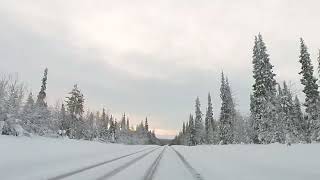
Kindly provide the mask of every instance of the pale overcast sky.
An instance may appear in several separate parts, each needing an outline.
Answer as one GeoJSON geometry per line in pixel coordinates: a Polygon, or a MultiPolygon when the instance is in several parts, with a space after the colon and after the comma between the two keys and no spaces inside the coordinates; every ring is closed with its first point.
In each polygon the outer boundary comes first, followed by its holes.
{"type": "Polygon", "coordinates": [[[21,79],[27,83],[32,91],[38,92],[44,67],[49,67],[48,92],[48,100],[51,105],[57,100],[62,100],[71,89],[76,82],[85,95],[87,108],[97,110],[104,107],[118,116],[125,111],[131,118],[134,124],[149,116],[151,127],[162,137],[172,137],[193,110],[196,96],[201,98],[203,112],[205,111],[207,93],[211,91],[217,119],[220,107],[219,90],[220,74],[222,70],[228,75],[239,110],[244,114],[249,113],[249,98],[252,82],[252,51],[254,36],[261,32],[267,45],[270,56],[278,81],[286,80],[291,82],[293,91],[301,95],[301,87],[298,73],[301,66],[298,62],[299,48],[299,37],[304,37],[315,64],[317,53],[320,46],[319,1],[315,0],[302,1],[296,0],[165,0],[158,1],[146,0],[138,1],[125,0],[36,0],[0,0],[0,72],[4,74],[18,72],[21,79]]]}

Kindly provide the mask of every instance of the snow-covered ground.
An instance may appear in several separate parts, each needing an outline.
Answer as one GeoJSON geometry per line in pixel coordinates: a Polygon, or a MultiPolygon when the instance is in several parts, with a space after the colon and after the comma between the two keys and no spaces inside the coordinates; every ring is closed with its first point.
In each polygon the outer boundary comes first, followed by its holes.
{"type": "Polygon", "coordinates": [[[165,180],[169,179],[176,180],[182,180],[203,179],[210,180],[214,179],[233,180],[262,180],[266,179],[281,180],[292,180],[297,179],[318,180],[320,176],[320,144],[298,145],[287,146],[279,144],[265,145],[238,145],[216,146],[205,145],[193,147],[177,146],[170,147],[166,146],[162,147],[156,146],[132,145],[108,144],[96,142],[82,141],[37,137],[22,137],[0,136],[0,179],[13,180],[26,180],[48,179],[52,178],[56,180],[61,179],[89,180],[92,179],[107,179],[122,180],[120,179],[143,180],[165,180]]]}
{"type": "Polygon", "coordinates": [[[65,139],[60,139],[37,137],[24,137],[2,136],[0,134],[0,179],[7,179],[5,180],[18,179],[25,180],[47,179],[75,169],[92,165],[110,159],[128,154],[143,149],[155,146],[129,145],[131,146],[116,144],[106,144],[97,142],[85,141],[80,141],[65,139]]]}
{"type": "Polygon", "coordinates": [[[202,175],[204,179],[235,180],[298,180],[320,180],[320,144],[298,144],[290,146],[279,144],[271,144],[269,145],[238,145],[216,146],[205,145],[192,147],[177,146],[173,147],[178,150],[192,165],[202,175]]]}

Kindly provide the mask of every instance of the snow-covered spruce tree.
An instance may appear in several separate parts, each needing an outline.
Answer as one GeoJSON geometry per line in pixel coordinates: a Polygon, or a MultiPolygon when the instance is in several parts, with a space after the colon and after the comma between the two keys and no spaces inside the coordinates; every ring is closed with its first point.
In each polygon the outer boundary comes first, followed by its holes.
{"type": "Polygon", "coordinates": [[[226,84],[225,88],[226,88],[225,92],[226,92],[227,103],[230,115],[229,116],[230,127],[231,131],[230,138],[230,143],[235,143],[234,136],[235,128],[235,124],[237,120],[236,117],[236,113],[235,106],[234,102],[230,85],[228,79],[228,77],[226,77],[226,84]]]}
{"type": "Polygon", "coordinates": [[[65,110],[65,105],[62,103],[60,111],[60,118],[59,116],[60,121],[60,125],[59,129],[66,132],[70,129],[70,122],[68,118],[67,117],[66,108],[65,110]]]}
{"type": "Polygon", "coordinates": [[[24,129],[28,132],[31,132],[32,126],[34,124],[31,124],[33,120],[33,115],[35,108],[35,103],[33,98],[33,94],[30,92],[24,105],[23,108],[21,115],[23,117],[22,120],[22,125],[24,129]]]}
{"type": "Polygon", "coordinates": [[[305,134],[306,132],[306,125],[307,125],[305,120],[301,109],[301,105],[299,100],[297,96],[295,96],[293,107],[293,114],[294,124],[298,132],[299,143],[300,142],[306,142],[305,134]]]}
{"type": "Polygon", "coordinates": [[[148,144],[152,144],[151,130],[150,132],[149,130],[149,126],[148,119],[146,116],[145,122],[145,126],[144,130],[145,128],[145,133],[148,140],[148,144]]]}
{"type": "Polygon", "coordinates": [[[105,111],[105,108],[102,109],[102,114],[100,118],[98,127],[99,138],[104,141],[107,141],[108,135],[108,130],[109,118],[105,111]]]}
{"type": "Polygon", "coordinates": [[[46,99],[46,95],[47,81],[48,72],[48,68],[45,68],[44,73],[42,80],[42,83],[41,88],[37,97],[37,101],[36,102],[37,106],[47,107],[47,104],[45,100],[46,99]]]}
{"type": "Polygon", "coordinates": [[[248,137],[249,139],[248,132],[248,128],[247,124],[249,124],[244,120],[246,119],[242,117],[239,112],[236,112],[234,126],[233,124],[234,130],[233,134],[234,136],[234,143],[238,144],[247,143],[249,142],[248,137]]]}
{"type": "Polygon", "coordinates": [[[305,95],[305,101],[304,106],[307,108],[305,109],[306,115],[306,121],[307,126],[306,135],[306,140],[309,144],[312,141],[320,140],[319,137],[319,130],[320,126],[319,119],[319,96],[318,85],[316,84],[317,80],[314,76],[313,73],[313,66],[311,63],[310,55],[308,52],[307,47],[304,42],[304,41],[301,37],[300,40],[300,52],[299,61],[301,64],[301,71],[298,73],[302,75],[301,83],[304,87],[303,91],[305,95]]]}
{"type": "Polygon", "coordinates": [[[86,135],[85,133],[84,136],[86,139],[92,140],[94,137],[94,122],[96,117],[95,116],[93,112],[88,111],[86,114],[85,118],[83,120],[83,124],[86,131],[86,135]]]}
{"type": "Polygon", "coordinates": [[[130,130],[130,128],[129,117],[127,117],[126,128],[129,132],[130,130]]]}
{"type": "Polygon", "coordinates": [[[22,92],[21,86],[16,83],[18,82],[13,82],[13,83],[9,85],[9,89],[8,98],[6,104],[6,110],[9,116],[15,116],[16,119],[21,105],[22,103],[23,94],[21,94],[22,92]]]}
{"type": "Polygon", "coordinates": [[[177,138],[175,142],[173,143],[183,145],[188,145],[187,135],[189,137],[187,134],[189,132],[188,127],[188,123],[183,122],[183,126],[182,129],[177,136],[177,138]]]}
{"type": "Polygon", "coordinates": [[[255,119],[255,115],[252,113],[254,112],[256,108],[255,106],[255,102],[253,94],[250,94],[250,112],[251,112],[249,117],[248,118],[248,126],[247,130],[249,141],[249,143],[259,143],[258,135],[258,131],[259,129],[257,120],[255,119]]]}
{"type": "Polygon", "coordinates": [[[145,128],[144,128],[146,132],[150,132],[149,131],[148,118],[146,116],[145,123],[144,127],[145,125],[145,128]]]}
{"type": "Polygon", "coordinates": [[[201,144],[203,144],[205,141],[205,132],[203,123],[202,118],[203,115],[201,111],[201,106],[200,102],[199,97],[196,98],[195,109],[195,118],[194,122],[195,132],[195,141],[196,145],[201,144]]]}
{"type": "Polygon", "coordinates": [[[177,141],[178,140],[177,142],[181,145],[189,145],[190,137],[190,133],[189,133],[190,131],[188,121],[187,123],[183,122],[183,126],[181,132],[180,131],[177,137],[178,137],[177,141]]]}
{"type": "Polygon", "coordinates": [[[109,141],[114,142],[115,142],[115,130],[116,132],[115,122],[113,118],[113,116],[111,116],[109,122],[110,126],[109,124],[108,135],[108,137],[109,141]]]}
{"type": "Polygon", "coordinates": [[[71,123],[71,127],[69,131],[67,131],[67,135],[71,138],[81,139],[82,138],[85,136],[85,124],[82,117],[84,110],[84,97],[80,90],[79,90],[77,85],[74,85],[74,87],[70,93],[69,92],[69,97],[66,97],[66,104],[69,115],[69,116],[71,123]]]}
{"type": "Polygon", "coordinates": [[[215,144],[217,141],[216,135],[214,129],[215,131],[214,125],[213,127],[214,120],[212,120],[208,122],[208,126],[207,139],[206,139],[208,144],[215,144]]]}
{"type": "Polygon", "coordinates": [[[115,134],[114,138],[115,142],[119,142],[120,136],[121,135],[120,128],[120,124],[115,118],[114,125],[115,129],[115,133],[113,134],[115,134]]]}
{"type": "Polygon", "coordinates": [[[126,122],[127,118],[125,114],[123,114],[121,118],[121,121],[119,123],[120,130],[117,136],[117,142],[122,143],[130,143],[131,139],[130,135],[130,131],[127,129],[127,125],[126,122]]]}
{"type": "Polygon", "coordinates": [[[219,123],[219,128],[220,144],[230,144],[234,143],[234,130],[235,114],[235,110],[233,101],[231,91],[229,84],[227,80],[226,81],[224,75],[222,72],[221,79],[220,95],[221,99],[221,107],[219,123]]]}
{"type": "Polygon", "coordinates": [[[214,142],[215,137],[214,133],[216,130],[215,119],[214,121],[213,114],[213,110],[211,96],[209,92],[208,97],[208,105],[206,113],[205,122],[205,130],[206,142],[209,144],[213,144],[214,142]]]}
{"type": "Polygon", "coordinates": [[[281,88],[280,84],[278,84],[278,88],[275,101],[276,113],[276,118],[272,119],[270,122],[271,131],[270,134],[272,134],[271,144],[276,142],[280,143],[284,143],[285,141],[285,122],[287,121],[288,117],[286,113],[284,111],[283,106],[287,103],[282,101],[284,101],[283,95],[283,91],[281,88]]]}
{"type": "Polygon", "coordinates": [[[147,133],[147,132],[145,128],[146,127],[143,122],[142,120],[141,122],[138,126],[137,124],[136,131],[137,134],[136,135],[138,139],[136,140],[138,141],[142,144],[147,144],[149,139],[148,140],[147,133]]]}
{"type": "Polygon", "coordinates": [[[100,111],[98,111],[95,113],[92,123],[90,120],[89,122],[85,120],[84,119],[85,123],[85,124],[89,125],[90,129],[89,130],[91,131],[87,132],[89,135],[89,136],[87,135],[86,137],[92,140],[95,139],[97,139],[99,137],[100,123],[101,120],[100,111]]]}
{"type": "Polygon", "coordinates": [[[4,106],[2,118],[4,120],[2,130],[2,134],[7,135],[13,135],[17,136],[22,134],[23,130],[21,126],[22,122],[19,118],[20,109],[22,104],[22,100],[24,96],[23,84],[19,82],[17,78],[15,79],[9,79],[7,87],[7,98],[4,99],[4,106]]]}
{"type": "Polygon", "coordinates": [[[28,112],[34,111],[33,110],[35,103],[34,101],[32,92],[30,92],[27,99],[25,105],[24,103],[23,112],[29,113],[28,112]]]}
{"type": "Polygon", "coordinates": [[[196,137],[195,122],[193,117],[190,113],[189,120],[189,127],[188,125],[189,134],[188,132],[189,137],[187,138],[188,140],[187,144],[188,146],[192,146],[196,145],[196,137]]]}
{"type": "Polygon", "coordinates": [[[288,87],[285,81],[283,83],[283,88],[282,90],[279,84],[279,111],[278,115],[279,115],[278,120],[275,125],[277,132],[279,132],[280,136],[280,142],[290,144],[299,142],[297,127],[296,126],[294,116],[294,106],[291,92],[288,87]]]}
{"type": "Polygon", "coordinates": [[[225,87],[225,80],[224,75],[222,72],[221,81],[220,91],[221,105],[219,121],[219,134],[220,144],[227,144],[227,134],[230,132],[227,132],[231,129],[227,126],[229,125],[228,120],[228,116],[227,118],[228,113],[226,113],[227,109],[227,105],[225,87]]]}
{"type": "Polygon", "coordinates": [[[277,116],[276,113],[275,96],[276,98],[276,82],[274,78],[273,67],[270,62],[269,58],[269,54],[267,53],[267,49],[260,33],[259,35],[255,37],[255,41],[253,51],[253,75],[254,81],[253,88],[253,92],[251,100],[251,117],[253,133],[252,140],[253,143],[264,143],[262,144],[270,143],[274,138],[274,134],[272,125],[274,121],[276,121],[277,116]]]}
{"type": "Polygon", "coordinates": [[[57,133],[52,131],[56,128],[52,127],[55,126],[51,121],[51,112],[48,110],[47,105],[46,99],[47,93],[46,95],[47,84],[48,70],[46,67],[41,81],[41,87],[39,92],[37,98],[35,105],[35,109],[32,115],[33,117],[32,124],[34,128],[31,132],[40,135],[53,134],[57,133]]]}
{"type": "Polygon", "coordinates": [[[185,125],[185,133],[181,135],[183,136],[179,138],[181,138],[180,140],[180,144],[183,145],[189,145],[190,139],[190,132],[189,121],[187,121],[185,125]]]}
{"type": "Polygon", "coordinates": [[[120,126],[121,130],[122,131],[126,131],[127,130],[126,127],[126,117],[125,112],[122,117],[120,126]]]}
{"type": "Polygon", "coordinates": [[[99,134],[101,118],[100,111],[96,111],[95,117],[93,123],[93,128],[91,134],[92,132],[92,138],[95,139],[99,138],[99,134]]]}
{"type": "Polygon", "coordinates": [[[300,141],[298,129],[295,119],[294,104],[292,96],[292,93],[285,82],[284,81],[283,88],[283,94],[286,99],[287,104],[286,107],[285,112],[288,113],[288,120],[285,125],[286,131],[286,142],[289,143],[297,143],[300,141]]]}

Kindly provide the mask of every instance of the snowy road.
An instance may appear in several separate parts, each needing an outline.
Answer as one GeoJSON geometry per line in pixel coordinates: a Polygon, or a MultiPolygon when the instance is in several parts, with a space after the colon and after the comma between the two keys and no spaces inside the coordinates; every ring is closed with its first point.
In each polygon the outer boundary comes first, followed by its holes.
{"type": "Polygon", "coordinates": [[[103,180],[107,179],[118,180],[128,179],[135,180],[144,180],[177,179],[194,180],[194,172],[190,171],[175,151],[171,147],[165,146],[151,146],[147,145],[143,146],[133,146],[114,144],[107,144],[95,142],[81,141],[77,141],[66,139],[56,139],[37,137],[32,138],[24,137],[20,137],[0,136],[0,179],[17,180],[23,180],[27,179],[34,180],[40,179],[57,180],[91,180],[103,180]]]}
{"type": "Polygon", "coordinates": [[[172,148],[167,146],[162,147],[157,147],[149,148],[142,150],[110,160],[90,166],[78,169],[74,171],[68,172],[58,176],[48,179],[51,180],[67,180],[86,179],[105,180],[109,179],[116,180],[130,179],[143,180],[180,179],[182,178],[186,180],[201,180],[200,176],[185,160],[181,155],[172,148]]]}
{"type": "Polygon", "coordinates": [[[11,180],[92,180],[121,180],[125,179],[136,180],[205,180],[217,179],[232,180],[236,179],[245,180],[265,180],[269,179],[282,180],[306,179],[311,180],[318,180],[320,176],[320,158],[318,154],[320,151],[320,144],[298,145],[293,145],[289,147],[280,144],[264,145],[255,145],[199,146],[194,147],[176,146],[159,146],[106,144],[97,142],[79,141],[64,139],[57,139],[37,137],[30,138],[24,137],[20,137],[0,136],[0,179],[11,180]]]}

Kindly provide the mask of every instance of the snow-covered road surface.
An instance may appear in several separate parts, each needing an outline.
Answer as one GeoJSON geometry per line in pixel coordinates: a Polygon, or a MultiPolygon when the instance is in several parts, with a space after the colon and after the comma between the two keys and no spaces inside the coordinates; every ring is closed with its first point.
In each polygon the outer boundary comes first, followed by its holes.
{"type": "Polygon", "coordinates": [[[178,156],[174,151],[172,147],[170,147],[166,149],[166,152],[162,159],[160,163],[157,171],[155,174],[154,180],[195,180],[192,173],[188,170],[178,156]]]}
{"type": "Polygon", "coordinates": [[[17,180],[23,180],[27,179],[34,180],[40,179],[57,180],[88,180],[92,179],[97,180],[102,180],[106,179],[119,180],[127,179],[136,180],[168,179],[178,179],[185,177],[184,179],[193,179],[192,175],[184,165],[172,148],[167,146],[157,146],[143,145],[139,146],[133,145],[108,144],[96,142],[70,140],[68,139],[58,139],[38,137],[22,137],[0,136],[0,179],[17,180]]]}
{"type": "Polygon", "coordinates": [[[127,179],[134,180],[200,180],[204,179],[208,180],[215,179],[231,180],[235,179],[240,180],[260,180],[269,179],[290,180],[299,179],[318,180],[320,176],[320,158],[319,154],[320,150],[320,144],[300,145],[287,146],[278,144],[266,145],[239,145],[217,146],[198,146],[194,147],[176,146],[156,146],[107,144],[98,142],[80,141],[65,139],[57,139],[38,137],[20,137],[0,136],[0,179],[11,180],[40,180],[44,179],[59,180],[102,180],[106,179],[119,180],[127,179]]]}

